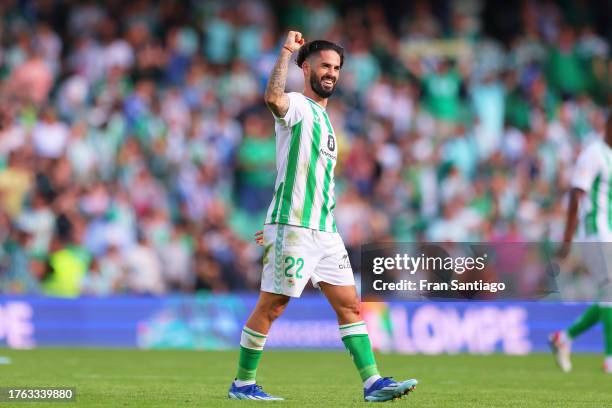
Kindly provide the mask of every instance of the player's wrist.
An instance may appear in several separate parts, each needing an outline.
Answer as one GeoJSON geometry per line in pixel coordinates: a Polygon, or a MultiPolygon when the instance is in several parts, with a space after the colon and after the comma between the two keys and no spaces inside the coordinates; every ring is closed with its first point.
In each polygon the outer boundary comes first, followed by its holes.
{"type": "Polygon", "coordinates": [[[281,52],[286,51],[290,54],[293,54],[294,51],[292,49],[285,45],[281,50],[281,52]]]}

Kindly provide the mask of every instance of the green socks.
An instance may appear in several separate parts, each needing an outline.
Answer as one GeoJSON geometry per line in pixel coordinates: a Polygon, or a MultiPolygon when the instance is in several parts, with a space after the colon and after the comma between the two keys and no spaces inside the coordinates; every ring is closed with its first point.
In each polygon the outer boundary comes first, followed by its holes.
{"type": "Polygon", "coordinates": [[[567,331],[567,334],[570,339],[573,339],[600,321],[602,322],[603,328],[605,347],[605,355],[609,357],[612,356],[612,304],[599,304],[595,303],[588,308],[573,324],[567,331]]]}
{"type": "Polygon", "coordinates": [[[339,326],[341,338],[345,346],[352,356],[354,363],[358,370],[361,378],[365,382],[372,377],[379,377],[379,374],[367,331],[365,322],[361,322],[353,323],[339,326]]]}
{"type": "Polygon", "coordinates": [[[604,339],[605,345],[605,354],[608,358],[612,357],[612,304],[608,304],[605,306],[601,305],[599,310],[600,312],[600,317],[603,324],[604,339]]]}
{"type": "Polygon", "coordinates": [[[267,336],[250,329],[245,326],[242,331],[240,345],[239,367],[236,377],[236,386],[243,386],[255,383],[256,373],[258,365],[262,355],[267,336]]]}
{"type": "MultiPolygon", "coordinates": [[[[361,322],[342,325],[339,327],[342,340],[345,346],[349,351],[358,370],[361,378],[367,388],[380,377],[365,324],[362,320],[361,322]]],[[[262,355],[267,336],[261,333],[255,331],[245,326],[241,334],[239,364],[235,382],[238,387],[255,383],[257,368],[262,355]]]]}
{"type": "Polygon", "coordinates": [[[590,328],[597,323],[600,319],[600,309],[599,304],[595,303],[588,308],[569,328],[567,332],[569,338],[573,339],[590,328]]]}

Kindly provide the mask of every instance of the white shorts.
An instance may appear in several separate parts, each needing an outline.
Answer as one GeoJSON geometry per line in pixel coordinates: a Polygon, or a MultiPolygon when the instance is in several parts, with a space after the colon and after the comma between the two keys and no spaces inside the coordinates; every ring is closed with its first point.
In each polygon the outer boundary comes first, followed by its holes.
{"type": "Polygon", "coordinates": [[[597,297],[601,300],[599,303],[607,306],[612,304],[612,243],[608,242],[581,242],[574,244],[579,246],[579,251],[582,261],[587,268],[593,280],[593,284],[597,287],[598,291],[597,297]]]}
{"type": "Polygon", "coordinates": [[[265,224],[264,229],[264,245],[263,268],[261,283],[261,291],[296,297],[300,297],[309,279],[315,288],[319,288],[318,282],[325,282],[333,285],[344,286],[354,286],[355,282],[347,251],[339,234],[283,224],[265,224]]]}

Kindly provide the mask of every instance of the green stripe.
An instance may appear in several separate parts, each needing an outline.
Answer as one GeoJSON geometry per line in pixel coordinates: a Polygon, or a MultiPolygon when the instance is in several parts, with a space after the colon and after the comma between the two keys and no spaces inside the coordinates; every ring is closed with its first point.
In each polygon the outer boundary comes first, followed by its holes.
{"type": "Polygon", "coordinates": [[[302,131],[302,121],[291,127],[291,137],[289,153],[287,160],[285,179],[280,212],[279,223],[288,223],[291,209],[291,202],[296,175],[296,172],[298,163],[300,142],[300,138],[302,131]]]}
{"type": "Polygon", "coordinates": [[[591,190],[591,212],[587,216],[587,231],[590,233],[595,234],[598,232],[597,219],[598,210],[597,199],[599,192],[600,183],[601,179],[601,175],[598,174],[593,183],[591,190]]]}
{"type": "Polygon", "coordinates": [[[326,112],[324,111],[322,111],[323,115],[329,134],[334,135],[333,129],[330,122],[329,118],[326,112]]]}
{"type": "Polygon", "coordinates": [[[334,198],[330,207],[330,213],[332,213],[332,232],[337,232],[337,230],[335,220],[333,217],[333,211],[335,207],[335,200],[334,198]]]}
{"type": "Polygon", "coordinates": [[[321,213],[319,225],[319,229],[325,231],[326,220],[329,213],[328,203],[330,194],[329,193],[329,184],[330,186],[332,167],[333,163],[331,159],[327,159],[327,163],[325,172],[323,190],[324,199],[322,208],[321,213]]]}
{"type": "Polygon", "coordinates": [[[275,193],[275,202],[272,214],[271,215],[271,221],[274,222],[276,221],[276,217],[278,212],[278,208],[281,200],[280,199],[281,195],[283,191],[284,182],[281,182],[278,188],[275,193]]]}
{"type": "Polygon", "coordinates": [[[339,326],[339,329],[344,329],[352,327],[361,325],[365,325],[365,322],[358,322],[356,323],[348,324],[339,326]]]}
{"type": "MultiPolygon", "coordinates": [[[[329,134],[335,137],[335,136],[331,123],[327,114],[326,111],[322,111],[326,124],[329,134]]],[[[335,198],[332,197],[332,203],[330,207],[329,208],[329,212],[332,213],[334,208],[335,208],[335,198]]],[[[334,219],[332,217],[332,232],[337,232],[336,224],[334,219]]],[[[337,137],[335,140],[336,145],[336,149],[338,152],[339,147],[337,137]]]]}
{"type": "Polygon", "coordinates": [[[319,154],[319,150],[321,135],[321,126],[319,117],[315,108],[311,106],[314,120],[313,121],[313,133],[310,158],[308,170],[306,187],[303,211],[301,223],[302,227],[308,227],[310,224],[310,219],[313,206],[313,202],[316,184],[316,167],[319,154]]]}
{"type": "Polygon", "coordinates": [[[251,330],[244,326],[243,331],[246,333],[252,336],[259,338],[267,338],[267,336],[263,335],[262,335],[251,330]]]}

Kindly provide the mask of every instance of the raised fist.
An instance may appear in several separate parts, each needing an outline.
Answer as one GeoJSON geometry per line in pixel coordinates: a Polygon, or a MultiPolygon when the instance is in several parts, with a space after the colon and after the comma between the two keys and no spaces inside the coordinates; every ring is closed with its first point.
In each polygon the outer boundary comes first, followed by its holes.
{"type": "Polygon", "coordinates": [[[305,42],[305,41],[301,33],[296,31],[289,31],[284,46],[285,47],[293,52],[297,51],[305,42]]]}

